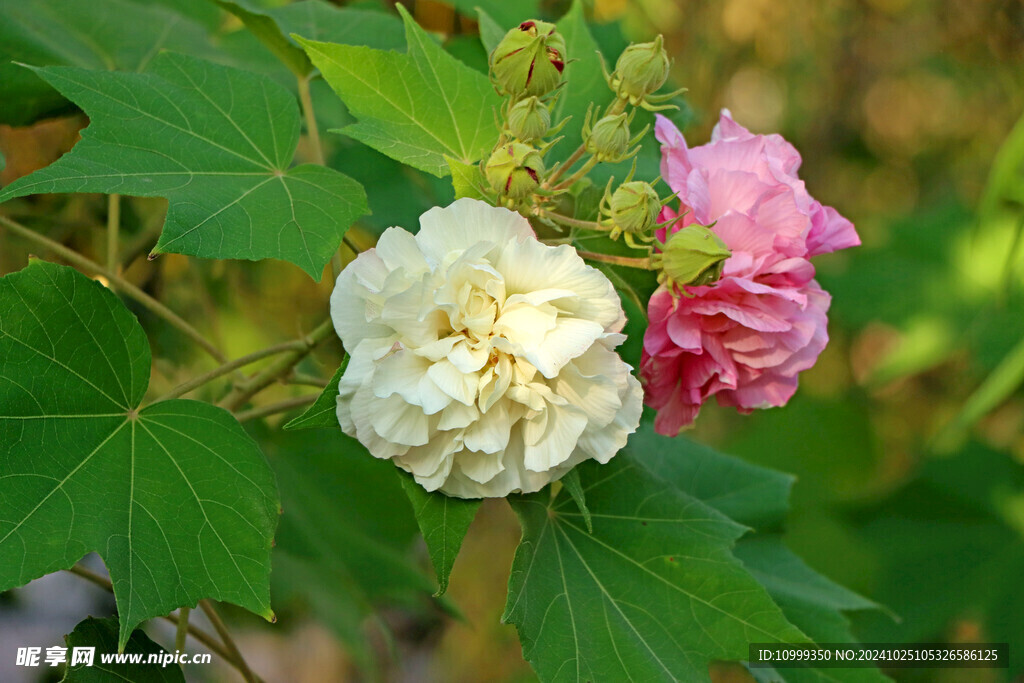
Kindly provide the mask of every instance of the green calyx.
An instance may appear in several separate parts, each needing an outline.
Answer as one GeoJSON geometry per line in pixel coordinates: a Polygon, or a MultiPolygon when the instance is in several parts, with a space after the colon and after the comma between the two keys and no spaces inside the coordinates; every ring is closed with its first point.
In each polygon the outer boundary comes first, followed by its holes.
{"type": "Polygon", "coordinates": [[[515,97],[543,96],[554,90],[560,83],[565,64],[566,47],[564,38],[557,32],[554,24],[535,20],[529,20],[508,31],[490,57],[491,77],[498,90],[503,94],[515,97]]]}
{"type": "Polygon", "coordinates": [[[623,182],[615,191],[609,200],[610,217],[614,226],[623,232],[635,235],[644,235],[654,226],[661,208],[661,201],[657,193],[649,183],[640,181],[623,182]]]}
{"type": "Polygon", "coordinates": [[[724,242],[708,227],[694,224],[686,227],[671,235],[656,262],[660,270],[659,281],[667,280],[677,287],[711,285],[721,278],[725,261],[731,256],[731,252],[724,242]]]}
{"type": "Polygon", "coordinates": [[[655,40],[647,43],[632,44],[623,51],[616,64],[613,89],[622,97],[628,97],[632,103],[636,104],[646,96],[654,93],[666,82],[669,73],[670,63],[667,52],[664,48],[660,34],[655,40]]]}
{"type": "Polygon", "coordinates": [[[541,139],[548,133],[550,126],[550,113],[546,105],[535,95],[521,100],[513,106],[509,112],[507,119],[508,128],[512,135],[522,142],[531,142],[541,139]]]}
{"type": "Polygon", "coordinates": [[[589,132],[584,132],[586,139],[585,143],[586,151],[596,156],[598,161],[616,163],[623,160],[627,155],[630,145],[629,117],[624,113],[620,114],[605,116],[597,121],[589,132]]]}
{"type": "Polygon", "coordinates": [[[492,154],[485,165],[485,175],[489,184],[499,195],[515,199],[522,199],[534,192],[539,187],[541,175],[545,172],[544,162],[539,151],[528,145],[518,142],[512,142],[499,146],[492,154]]]}

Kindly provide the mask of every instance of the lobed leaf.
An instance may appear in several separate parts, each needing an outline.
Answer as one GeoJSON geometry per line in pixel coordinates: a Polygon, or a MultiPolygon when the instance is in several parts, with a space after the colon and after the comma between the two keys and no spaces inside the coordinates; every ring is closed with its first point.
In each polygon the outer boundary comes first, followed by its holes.
{"type": "Polygon", "coordinates": [[[122,651],[128,655],[142,655],[142,664],[116,663],[102,663],[100,655],[118,652],[118,639],[119,625],[117,617],[101,619],[89,617],[77,625],[65,639],[68,649],[68,665],[61,683],[104,683],[121,680],[136,683],[184,683],[185,679],[181,668],[177,664],[166,666],[145,663],[149,656],[156,654],[163,655],[166,651],[140,630],[133,631],[122,651]],[[82,664],[70,666],[72,651],[76,648],[95,648],[93,664],[89,666],[82,664]]]}
{"type": "Polygon", "coordinates": [[[0,278],[0,508],[0,592],[54,571],[69,568],[90,551],[99,553],[109,570],[121,620],[120,647],[139,623],[207,597],[232,602],[271,619],[269,595],[270,550],[279,508],[274,478],[259,448],[228,412],[205,403],[176,399],[138,408],[149,382],[150,350],[140,324],[109,290],[72,269],[35,260],[22,271],[0,278]]]}
{"type": "Polygon", "coordinates": [[[8,185],[0,193],[0,202],[34,193],[93,192],[165,197],[169,203],[165,224],[154,253],[173,252],[211,258],[280,259],[292,262],[318,280],[351,222],[367,212],[365,192],[357,182],[334,170],[309,164],[289,168],[299,137],[299,111],[291,94],[265,77],[182,55],[163,53],[155,57],[145,74],[106,72],[66,67],[35,68],[35,72],[84,109],[92,121],[78,144],[55,163],[8,185]]]}
{"type": "Polygon", "coordinates": [[[295,36],[324,77],[359,121],[339,131],[401,162],[441,177],[450,173],[445,155],[467,164],[477,161],[492,147],[498,135],[493,114],[501,103],[487,78],[448,54],[398,5],[405,24],[408,52],[402,54],[363,47],[322,42],[295,36]]]}

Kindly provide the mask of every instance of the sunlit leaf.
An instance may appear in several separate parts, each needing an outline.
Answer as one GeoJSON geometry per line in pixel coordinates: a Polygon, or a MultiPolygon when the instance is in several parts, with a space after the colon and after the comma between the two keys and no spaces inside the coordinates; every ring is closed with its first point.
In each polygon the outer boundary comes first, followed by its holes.
{"type": "Polygon", "coordinates": [[[107,683],[111,681],[131,681],[135,683],[184,683],[185,679],[181,667],[176,664],[165,665],[148,663],[149,655],[163,655],[167,652],[140,630],[133,631],[123,650],[124,656],[141,655],[141,663],[102,663],[101,654],[117,654],[119,625],[117,617],[101,619],[90,617],[78,624],[66,638],[68,667],[61,683],[107,683]],[[81,664],[70,666],[74,648],[94,648],[92,665],[81,664]]]}
{"type": "Polygon", "coordinates": [[[98,552],[109,569],[121,620],[121,646],[138,623],[207,597],[238,604],[269,619],[269,554],[279,509],[274,478],[260,450],[227,411],[192,400],[169,400],[138,408],[149,382],[150,350],[140,324],[111,292],[71,268],[35,261],[23,270],[0,279],[0,444],[0,591],[74,564],[89,552],[98,552]]]}
{"type": "Polygon", "coordinates": [[[449,55],[398,5],[405,22],[408,51],[404,54],[297,38],[313,62],[359,121],[342,129],[343,133],[364,143],[397,160],[440,177],[449,173],[445,154],[465,163],[477,162],[493,145],[498,133],[493,118],[499,100],[487,78],[449,55]]]}
{"type": "Polygon", "coordinates": [[[144,74],[95,71],[68,67],[46,67],[35,71],[85,110],[92,122],[75,148],[51,165],[13,183],[0,191],[0,201],[30,194],[62,192],[99,192],[168,198],[169,206],[164,228],[154,251],[182,253],[210,258],[279,259],[290,261],[318,279],[349,225],[368,210],[362,186],[337,171],[309,164],[289,168],[299,137],[299,111],[293,96],[266,78],[182,55],[161,53],[144,74]]]}

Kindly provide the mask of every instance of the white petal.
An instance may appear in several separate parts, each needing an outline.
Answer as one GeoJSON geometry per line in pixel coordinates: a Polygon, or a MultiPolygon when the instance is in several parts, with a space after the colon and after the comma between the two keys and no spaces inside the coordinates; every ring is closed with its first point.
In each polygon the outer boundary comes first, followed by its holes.
{"type": "Polygon", "coordinates": [[[445,359],[431,365],[428,374],[437,386],[446,394],[468,406],[473,404],[476,397],[476,391],[478,383],[478,377],[474,374],[467,374],[460,371],[449,360],[445,359]]]}
{"type": "Polygon", "coordinates": [[[460,252],[481,241],[501,245],[522,238],[532,238],[534,234],[527,220],[518,213],[473,199],[463,198],[456,201],[447,207],[434,207],[420,217],[420,230],[416,237],[422,251],[428,259],[440,264],[453,252],[460,252]]]}
{"type": "Polygon", "coordinates": [[[582,410],[574,406],[561,406],[549,405],[545,412],[546,420],[535,419],[523,422],[524,462],[526,469],[536,472],[543,472],[561,463],[570,457],[588,422],[586,415],[582,410]]]}
{"type": "Polygon", "coordinates": [[[514,344],[518,345],[526,352],[533,351],[545,342],[545,338],[549,331],[555,329],[558,321],[557,310],[549,304],[534,306],[525,303],[511,304],[507,303],[500,316],[494,323],[494,333],[500,335],[514,344]]]}
{"type": "Polygon", "coordinates": [[[430,269],[414,236],[406,230],[398,227],[390,227],[382,233],[375,248],[378,255],[389,270],[404,269],[411,275],[416,275],[430,269]]]}
{"type": "Polygon", "coordinates": [[[472,451],[480,451],[486,453],[495,453],[504,449],[507,445],[512,427],[510,415],[507,408],[507,402],[499,402],[489,411],[481,415],[479,419],[465,429],[463,436],[463,442],[466,448],[472,451]]]}
{"type": "Polygon", "coordinates": [[[480,413],[474,405],[467,406],[457,401],[452,401],[442,412],[437,428],[440,430],[457,430],[462,429],[470,425],[479,417],[480,413]]]}
{"type": "Polygon", "coordinates": [[[486,484],[501,472],[504,468],[502,461],[503,452],[478,452],[470,450],[463,450],[454,456],[455,466],[467,477],[477,483],[486,484]]]}
{"type": "Polygon", "coordinates": [[[571,318],[560,318],[555,328],[548,333],[543,342],[537,349],[525,352],[524,357],[533,364],[542,375],[549,379],[555,377],[560,369],[571,360],[583,354],[603,332],[603,327],[593,321],[571,318]]]}
{"type": "Polygon", "coordinates": [[[418,406],[410,404],[397,395],[392,395],[386,399],[373,399],[373,411],[369,418],[375,432],[392,443],[409,446],[421,446],[428,443],[429,439],[428,420],[422,409],[418,406]]]}

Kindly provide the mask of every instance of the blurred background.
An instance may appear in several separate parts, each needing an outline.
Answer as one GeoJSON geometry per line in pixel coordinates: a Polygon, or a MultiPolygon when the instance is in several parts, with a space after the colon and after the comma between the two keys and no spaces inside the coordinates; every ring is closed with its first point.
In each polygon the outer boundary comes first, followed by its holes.
{"type": "MultiPolygon", "coordinates": [[[[1024,2],[1017,0],[630,0],[595,0],[585,6],[596,38],[610,62],[627,42],[663,33],[674,60],[673,80],[689,89],[680,121],[690,146],[705,143],[722,107],[755,133],[782,133],[803,153],[801,176],[813,196],[853,220],[864,246],[816,259],[820,282],[832,295],[829,345],[788,407],[743,417],[728,409],[706,406],[691,437],[743,458],[798,475],[787,533],[788,544],[814,568],[885,606],[886,611],[850,615],[861,641],[1010,642],[1011,652],[1024,653],[1024,206],[1024,2]]],[[[266,626],[250,615],[228,612],[242,650],[267,681],[533,681],[513,628],[499,623],[518,525],[503,501],[484,505],[465,542],[445,598],[433,600],[429,564],[402,492],[383,463],[339,461],[345,440],[331,433],[282,435],[276,418],[254,425],[278,474],[285,508],[274,563],[276,626],[266,626]]],[[[162,200],[128,199],[122,202],[125,275],[197,324],[234,357],[300,335],[323,318],[332,278],[316,283],[283,263],[210,262],[169,254],[147,263],[166,206],[162,200]]],[[[413,226],[419,213],[452,197],[448,182],[409,170],[339,135],[325,134],[330,163],[367,185],[374,214],[349,234],[363,248],[389,225],[413,226]]],[[[0,597],[0,653],[30,633],[44,646],[57,643],[87,611],[105,617],[113,605],[100,589],[57,574],[0,597]]],[[[424,26],[439,33],[452,53],[476,68],[487,68],[471,8],[480,4],[505,26],[529,17],[558,18],[568,2],[517,2],[420,0],[407,3],[424,26]]],[[[93,195],[27,197],[0,207],[0,211],[98,259],[102,257],[107,198],[93,195]]],[[[0,125],[3,185],[55,159],[75,142],[85,117],[58,105],[39,120],[0,125]]],[[[295,84],[236,20],[202,0],[170,5],[209,34],[212,58],[269,74],[291,89],[295,84]]],[[[153,396],[209,368],[161,321],[134,307],[154,344],[153,396]]],[[[304,364],[299,381],[269,390],[260,400],[268,403],[311,391],[333,374],[341,357],[340,345],[327,345],[304,364]]],[[[1019,653],[1016,672],[961,670],[892,672],[897,681],[1023,681],[1019,653]]],[[[321,130],[352,120],[322,82],[313,85],[321,130]]],[[[0,274],[21,269],[32,246],[0,231],[0,274]]],[[[233,675],[214,666],[188,668],[189,680],[230,680],[233,675]]],[[[0,681],[39,680],[38,673],[6,668],[0,681]]],[[[749,680],[736,665],[714,669],[719,680],[749,680]]],[[[359,2],[360,7],[388,10],[388,3],[359,2]]]]}

